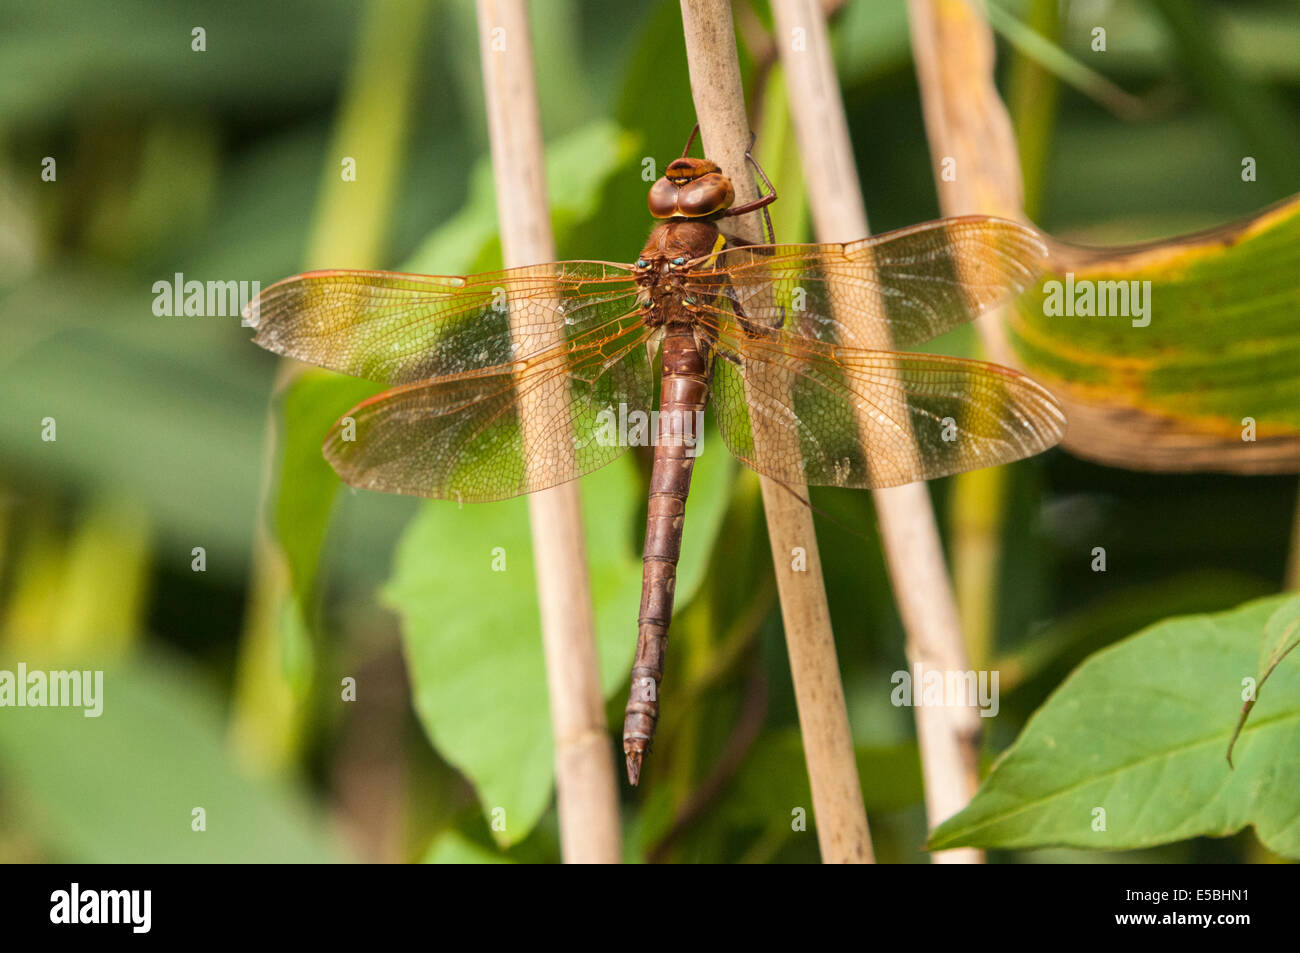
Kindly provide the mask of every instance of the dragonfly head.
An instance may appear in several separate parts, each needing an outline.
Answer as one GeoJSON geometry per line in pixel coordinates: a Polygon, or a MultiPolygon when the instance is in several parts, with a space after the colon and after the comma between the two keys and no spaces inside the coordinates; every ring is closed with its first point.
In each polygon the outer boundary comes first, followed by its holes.
{"type": "Polygon", "coordinates": [[[665,175],[656,181],[650,190],[648,203],[652,216],[663,219],[676,217],[703,218],[717,214],[733,204],[734,192],[731,182],[710,159],[684,157],[672,161],[665,171],[665,175]]]}

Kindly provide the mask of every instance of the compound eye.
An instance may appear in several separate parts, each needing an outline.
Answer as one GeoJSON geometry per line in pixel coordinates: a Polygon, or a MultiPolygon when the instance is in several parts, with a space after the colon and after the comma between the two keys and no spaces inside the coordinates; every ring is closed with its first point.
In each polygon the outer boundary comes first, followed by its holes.
{"type": "Polygon", "coordinates": [[[636,267],[639,269],[645,269],[649,267],[649,262],[643,258],[639,258],[636,263],[636,267]]]}
{"type": "Polygon", "coordinates": [[[675,266],[679,266],[684,265],[688,260],[684,257],[677,257],[672,260],[672,264],[675,266]]]}

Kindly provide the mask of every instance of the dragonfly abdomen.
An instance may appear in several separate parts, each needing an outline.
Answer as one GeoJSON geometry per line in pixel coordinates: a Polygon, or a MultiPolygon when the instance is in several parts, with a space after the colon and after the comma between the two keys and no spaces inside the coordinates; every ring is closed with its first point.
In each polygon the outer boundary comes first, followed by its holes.
{"type": "Polygon", "coordinates": [[[699,428],[708,393],[707,362],[689,325],[670,325],[662,343],[663,374],[658,431],[651,478],[643,566],[643,587],[638,626],[638,640],[624,727],[624,747],[630,784],[637,785],[642,758],[650,745],[659,713],[658,687],[663,675],[668,629],[672,615],[677,563],[680,555],[685,508],[695,458],[699,449],[699,428]]]}

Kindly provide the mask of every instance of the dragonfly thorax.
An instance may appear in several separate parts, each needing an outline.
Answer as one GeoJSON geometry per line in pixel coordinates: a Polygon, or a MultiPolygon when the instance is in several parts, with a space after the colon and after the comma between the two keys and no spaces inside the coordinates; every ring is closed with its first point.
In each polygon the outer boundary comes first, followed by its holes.
{"type": "Polygon", "coordinates": [[[675,219],[656,226],[636,262],[636,278],[647,323],[655,326],[676,321],[689,320],[686,314],[687,295],[684,284],[701,259],[705,259],[717,250],[720,233],[716,225],[707,221],[675,219]]]}

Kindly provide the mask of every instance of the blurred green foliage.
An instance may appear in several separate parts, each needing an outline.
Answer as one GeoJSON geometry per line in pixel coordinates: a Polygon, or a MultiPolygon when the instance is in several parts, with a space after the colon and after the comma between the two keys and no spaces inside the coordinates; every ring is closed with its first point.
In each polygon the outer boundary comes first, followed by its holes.
{"type": "MultiPolygon", "coordinates": [[[[315,453],[325,428],[367,385],[312,374],[273,399],[276,365],[234,318],[155,316],[152,286],[180,271],[189,279],[271,282],[300,270],[344,232],[325,213],[343,155],[360,156],[357,188],[377,190],[364,251],[375,265],[448,274],[492,266],[498,255],[472,4],[417,2],[406,100],[354,127],[346,110],[391,64],[366,46],[367,24],[404,11],[382,2],[67,3],[0,8],[0,399],[10,410],[0,416],[0,657],[79,667],[107,658],[105,714],[89,730],[78,712],[0,710],[0,859],[65,860],[556,860],[558,853],[531,573],[517,513],[343,491],[315,453]],[[298,619],[313,639],[259,677],[297,679],[301,735],[288,760],[271,766],[250,754],[247,731],[282,731],[247,689],[254,595],[271,575],[258,526],[299,584],[298,619]],[[380,135],[394,156],[376,183],[363,157],[380,135]],[[468,571],[507,544],[508,581],[468,571]],[[509,800],[507,837],[489,828],[489,812],[523,776],[509,800]],[[445,611],[420,619],[404,597],[415,590],[445,611]],[[193,807],[206,807],[208,831],[191,831],[193,807]],[[356,678],[356,701],[340,702],[342,679],[356,678]],[[57,420],[57,441],[40,439],[45,417],[57,420]],[[56,160],[56,181],[41,180],[44,158],[56,160]],[[192,50],[194,28],[204,28],[206,51],[192,50]]],[[[1079,242],[1129,242],[1219,224],[1300,191],[1300,10],[1288,2],[1201,2],[1192,21],[1174,4],[1126,0],[1105,6],[1063,4],[1055,28],[1060,50],[1139,98],[1144,112],[1126,121],[1001,45],[1000,66],[1033,128],[1037,219],[1048,231],[1079,242]],[[1242,156],[1259,156],[1257,181],[1241,181],[1242,156]],[[1107,52],[1092,52],[1090,30],[1106,26],[1107,52]]],[[[1296,495],[1295,479],[1137,474],[1089,465],[1058,451],[1011,467],[992,628],[996,664],[1013,675],[986,745],[998,753],[1083,656],[1172,614],[1221,611],[1282,586],[1296,495]],[[1108,551],[1105,573],[1089,568],[1094,546],[1108,551]]],[[[689,520],[661,736],[641,789],[623,794],[629,860],[815,861],[815,837],[791,832],[789,803],[809,800],[755,480],[716,453],[702,462],[689,520]]],[[[642,161],[676,156],[693,122],[677,3],[552,0],[536,6],[534,41],[560,256],[627,261],[648,229],[642,161]]],[[[867,493],[814,492],[827,586],[878,857],[922,862],[925,827],[910,710],[889,704],[890,674],[907,666],[867,493]]],[[[932,218],[938,213],[902,0],[858,0],[839,12],[832,31],[868,212],[876,232],[932,218]]],[[[617,722],[634,638],[645,459],[632,458],[584,483],[611,726],[617,722]]],[[[787,161],[784,91],[748,48],[741,51],[764,158],[782,186],[781,240],[807,240],[796,168],[787,161]]],[[[1249,830],[1228,840],[1191,839],[1123,859],[1253,861],[1269,856],[1249,830]]],[[[931,490],[944,515],[951,487],[941,480],[931,490]]],[[[1000,4],[1029,23],[1032,4],[1000,4]]]]}

